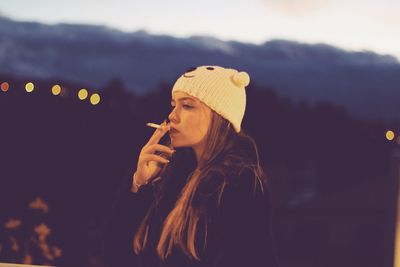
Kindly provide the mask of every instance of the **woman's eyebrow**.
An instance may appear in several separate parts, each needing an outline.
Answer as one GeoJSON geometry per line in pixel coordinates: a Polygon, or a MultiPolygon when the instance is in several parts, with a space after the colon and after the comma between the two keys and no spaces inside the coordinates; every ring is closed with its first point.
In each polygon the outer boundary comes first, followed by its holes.
{"type": "MultiPolygon", "coordinates": [[[[189,100],[196,102],[195,101],[193,98],[187,97],[183,97],[179,99],[178,100],[178,101],[189,100]]],[[[175,102],[175,100],[173,99],[171,99],[171,102],[175,102]]]]}

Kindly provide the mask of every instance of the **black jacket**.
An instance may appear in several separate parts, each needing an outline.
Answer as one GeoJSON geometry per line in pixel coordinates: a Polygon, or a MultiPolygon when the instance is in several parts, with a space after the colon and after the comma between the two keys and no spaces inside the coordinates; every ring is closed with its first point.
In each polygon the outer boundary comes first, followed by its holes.
{"type": "MultiPolygon", "coordinates": [[[[156,254],[155,248],[158,242],[162,223],[174,206],[179,193],[183,186],[184,182],[172,186],[168,194],[160,203],[150,224],[149,242],[145,253],[136,256],[133,250],[133,237],[147,211],[152,204],[155,190],[154,185],[150,183],[141,187],[138,192],[134,193],[130,191],[132,180],[132,173],[123,179],[120,191],[105,231],[105,252],[107,260],[111,266],[154,267],[189,267],[193,266],[204,267],[233,267],[237,266],[260,267],[278,267],[276,256],[271,224],[271,210],[270,199],[267,188],[262,189],[255,177],[250,171],[245,171],[230,178],[230,182],[225,187],[221,199],[221,206],[216,205],[216,194],[206,199],[207,217],[207,245],[205,250],[201,255],[201,262],[190,260],[180,249],[175,249],[165,262],[161,262],[156,254]]],[[[200,230],[202,235],[205,232],[200,230]]],[[[181,181],[185,181],[184,177],[181,181]]]]}

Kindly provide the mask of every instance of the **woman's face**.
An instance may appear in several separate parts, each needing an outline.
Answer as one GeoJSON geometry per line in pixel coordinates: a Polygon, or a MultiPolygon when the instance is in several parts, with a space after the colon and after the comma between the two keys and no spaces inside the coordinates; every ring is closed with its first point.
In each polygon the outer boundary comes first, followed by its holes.
{"type": "Polygon", "coordinates": [[[173,92],[173,96],[171,102],[171,106],[172,110],[168,117],[170,121],[171,130],[170,131],[171,145],[174,147],[192,147],[199,152],[199,150],[201,151],[207,134],[211,119],[212,112],[211,109],[196,98],[189,95],[183,92],[173,92]]]}

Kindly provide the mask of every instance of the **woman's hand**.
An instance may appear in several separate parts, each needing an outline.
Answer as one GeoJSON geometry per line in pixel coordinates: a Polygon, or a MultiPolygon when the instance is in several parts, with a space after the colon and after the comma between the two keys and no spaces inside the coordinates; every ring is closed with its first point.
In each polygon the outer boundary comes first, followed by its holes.
{"type": "MultiPolygon", "coordinates": [[[[142,185],[146,183],[149,179],[154,177],[158,174],[161,169],[158,163],[166,164],[170,161],[163,157],[155,154],[156,151],[164,152],[171,155],[176,151],[164,145],[159,144],[160,139],[170,130],[170,126],[165,121],[161,124],[163,128],[156,129],[155,131],[148,141],[141,150],[138,161],[137,168],[136,172],[133,178],[137,184],[142,185]]],[[[136,192],[137,190],[133,184],[133,191],[136,192]]]]}

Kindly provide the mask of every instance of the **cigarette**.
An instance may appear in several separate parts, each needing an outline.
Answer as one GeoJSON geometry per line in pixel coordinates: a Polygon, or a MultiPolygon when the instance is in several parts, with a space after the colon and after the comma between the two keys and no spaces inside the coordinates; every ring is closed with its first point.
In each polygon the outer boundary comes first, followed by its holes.
{"type": "Polygon", "coordinates": [[[153,123],[146,123],[147,126],[159,129],[160,127],[161,129],[161,125],[160,125],[153,123]]]}

